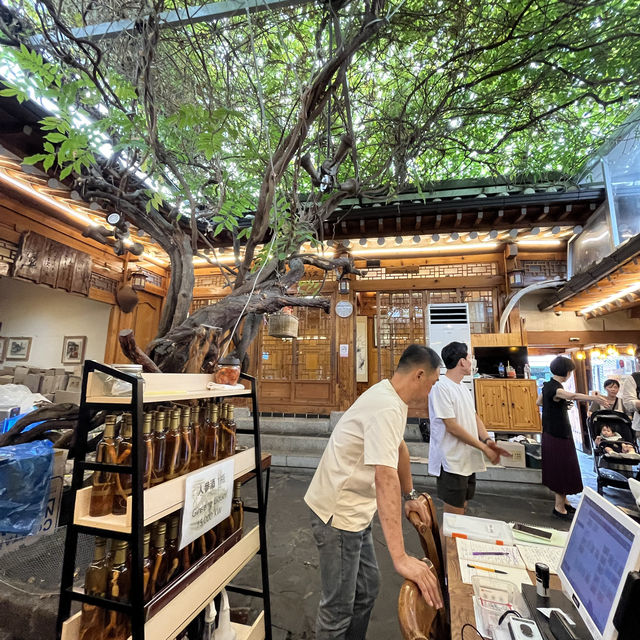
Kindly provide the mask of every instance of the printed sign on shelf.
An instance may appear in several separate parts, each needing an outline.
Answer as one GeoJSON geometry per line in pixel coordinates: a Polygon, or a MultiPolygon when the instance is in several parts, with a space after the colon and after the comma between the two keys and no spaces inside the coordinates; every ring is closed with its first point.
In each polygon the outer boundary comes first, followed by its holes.
{"type": "Polygon", "coordinates": [[[234,476],[234,460],[231,458],[210,466],[200,472],[191,474],[186,477],[185,490],[185,502],[183,511],[181,532],[179,548],[181,549],[198,538],[224,520],[230,515],[233,494],[234,476]]]}
{"type": "Polygon", "coordinates": [[[349,345],[347,344],[340,344],[339,349],[339,354],[341,358],[347,358],[349,354],[349,345]]]}

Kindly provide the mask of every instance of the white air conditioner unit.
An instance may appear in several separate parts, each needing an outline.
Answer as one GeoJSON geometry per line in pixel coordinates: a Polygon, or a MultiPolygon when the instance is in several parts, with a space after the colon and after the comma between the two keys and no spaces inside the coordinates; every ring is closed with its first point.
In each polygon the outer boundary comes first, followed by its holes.
{"type": "MultiPolygon", "coordinates": [[[[443,304],[429,304],[427,309],[428,319],[428,345],[440,355],[442,348],[453,341],[461,342],[466,344],[471,354],[471,336],[468,303],[445,303],[443,304]]],[[[471,376],[465,376],[463,382],[473,394],[473,380],[471,376]]],[[[443,365],[440,374],[444,374],[446,370],[443,365]]]]}

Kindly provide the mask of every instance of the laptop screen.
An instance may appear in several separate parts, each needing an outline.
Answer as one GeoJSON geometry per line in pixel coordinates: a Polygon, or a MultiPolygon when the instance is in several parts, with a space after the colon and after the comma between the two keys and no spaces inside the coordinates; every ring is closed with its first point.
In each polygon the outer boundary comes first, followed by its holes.
{"type": "Polygon", "coordinates": [[[575,520],[573,528],[563,559],[561,568],[575,593],[600,632],[603,633],[621,580],[627,577],[623,574],[634,540],[634,533],[622,525],[592,500],[585,495],[575,520]]]}

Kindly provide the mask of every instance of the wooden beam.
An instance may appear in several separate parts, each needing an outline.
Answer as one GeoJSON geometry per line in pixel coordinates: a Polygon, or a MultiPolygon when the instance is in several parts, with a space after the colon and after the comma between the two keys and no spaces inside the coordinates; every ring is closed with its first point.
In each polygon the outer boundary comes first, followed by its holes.
{"type": "Polygon", "coordinates": [[[528,344],[531,346],[573,346],[610,343],[623,344],[627,343],[634,344],[640,344],[640,330],[614,330],[610,331],[527,331],[528,344]],[[569,340],[572,338],[578,338],[578,340],[569,340]]]}
{"type": "Polygon", "coordinates": [[[352,289],[355,291],[395,291],[418,290],[441,289],[476,288],[491,288],[496,286],[500,286],[503,282],[502,275],[487,277],[483,276],[463,277],[421,278],[408,278],[381,280],[358,280],[352,281],[352,289]]]}

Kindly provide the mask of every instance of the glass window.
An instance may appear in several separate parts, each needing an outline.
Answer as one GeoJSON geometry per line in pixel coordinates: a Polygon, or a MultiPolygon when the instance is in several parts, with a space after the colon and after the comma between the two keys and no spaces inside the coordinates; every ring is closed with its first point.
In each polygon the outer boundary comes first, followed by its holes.
{"type": "Polygon", "coordinates": [[[572,275],[583,272],[593,263],[610,254],[614,250],[610,228],[608,212],[608,206],[605,202],[595,213],[586,225],[583,231],[572,244],[571,256],[572,260],[572,275]]]}

